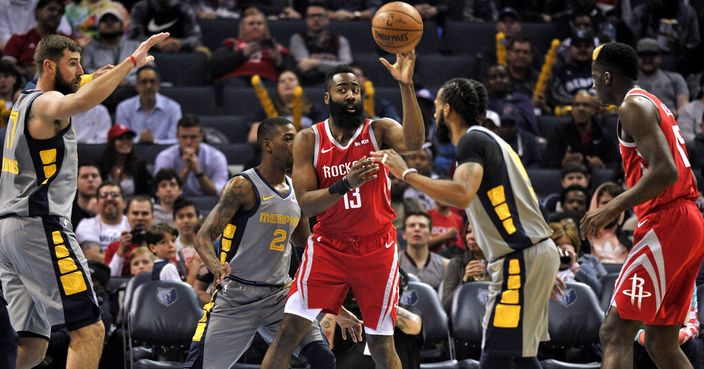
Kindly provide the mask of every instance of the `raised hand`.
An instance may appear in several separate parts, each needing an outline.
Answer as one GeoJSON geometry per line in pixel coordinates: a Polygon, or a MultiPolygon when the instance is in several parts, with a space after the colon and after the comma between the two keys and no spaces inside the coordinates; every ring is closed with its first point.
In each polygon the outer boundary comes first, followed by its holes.
{"type": "Polygon", "coordinates": [[[139,45],[136,50],[132,53],[133,61],[136,65],[134,66],[138,68],[147,64],[155,60],[154,59],[153,55],[149,55],[149,51],[157,44],[162,41],[168,38],[171,35],[167,32],[162,33],[156,34],[150,37],[139,45]]]}
{"type": "Polygon", "coordinates": [[[392,76],[395,79],[401,83],[405,84],[409,84],[413,82],[413,77],[416,58],[415,51],[414,49],[404,53],[396,53],[396,62],[392,65],[384,58],[380,58],[380,62],[385,66],[392,76]]]}
{"type": "Polygon", "coordinates": [[[372,160],[365,157],[363,157],[355,162],[352,166],[349,172],[347,173],[346,178],[352,188],[358,188],[367,182],[378,177],[374,173],[378,171],[379,167],[378,164],[373,163],[372,160]]]}
{"type": "Polygon", "coordinates": [[[395,151],[390,149],[385,150],[377,151],[371,153],[373,161],[385,165],[389,170],[393,176],[397,178],[402,180],[402,174],[408,167],[404,159],[395,151]]]}

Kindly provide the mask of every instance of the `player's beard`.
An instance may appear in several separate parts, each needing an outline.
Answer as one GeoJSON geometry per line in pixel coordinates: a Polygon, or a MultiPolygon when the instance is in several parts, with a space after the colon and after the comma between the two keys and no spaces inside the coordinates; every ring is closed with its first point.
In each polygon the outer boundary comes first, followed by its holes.
{"type": "Polygon", "coordinates": [[[439,143],[448,144],[446,143],[451,143],[451,140],[449,128],[447,125],[447,123],[441,114],[437,122],[437,128],[436,137],[439,143]]]}
{"type": "Polygon", "coordinates": [[[65,95],[71,94],[76,92],[78,88],[78,85],[75,80],[67,82],[61,77],[60,73],[56,73],[54,81],[54,89],[59,92],[65,95]]]}
{"type": "Polygon", "coordinates": [[[364,121],[364,114],[363,103],[361,100],[354,104],[355,111],[352,113],[347,110],[348,103],[340,103],[330,100],[329,107],[330,115],[333,119],[334,124],[343,129],[349,130],[353,130],[359,127],[364,121]]]}

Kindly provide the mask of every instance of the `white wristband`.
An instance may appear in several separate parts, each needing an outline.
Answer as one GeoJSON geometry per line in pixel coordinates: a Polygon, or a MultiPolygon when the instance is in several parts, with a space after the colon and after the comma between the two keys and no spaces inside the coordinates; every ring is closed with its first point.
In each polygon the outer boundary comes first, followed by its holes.
{"type": "Polygon", "coordinates": [[[418,173],[417,169],[413,168],[408,168],[402,173],[401,180],[405,182],[406,182],[406,176],[411,173],[418,173]]]}

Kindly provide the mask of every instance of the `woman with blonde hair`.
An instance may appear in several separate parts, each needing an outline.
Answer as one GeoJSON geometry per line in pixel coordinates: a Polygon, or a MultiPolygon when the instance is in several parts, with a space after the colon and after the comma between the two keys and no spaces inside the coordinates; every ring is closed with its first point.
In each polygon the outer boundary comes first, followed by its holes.
{"type": "MultiPolygon", "coordinates": [[[[603,263],[608,264],[622,264],[626,259],[630,245],[630,241],[620,229],[620,225],[623,224],[624,217],[624,213],[621,213],[618,218],[598,231],[596,236],[590,240],[591,244],[591,253],[603,263]]],[[[604,182],[595,191],[590,201],[589,212],[603,206],[623,192],[623,188],[618,184],[611,182],[604,182]]]]}
{"type": "Polygon", "coordinates": [[[560,252],[560,266],[558,275],[563,281],[568,282],[574,281],[584,283],[590,286],[597,296],[600,296],[602,288],[599,278],[607,273],[604,267],[597,258],[589,254],[584,254],[580,257],[581,245],[581,240],[575,224],[572,219],[568,218],[557,222],[550,223],[549,225],[553,231],[551,238],[555,243],[560,252]]]}

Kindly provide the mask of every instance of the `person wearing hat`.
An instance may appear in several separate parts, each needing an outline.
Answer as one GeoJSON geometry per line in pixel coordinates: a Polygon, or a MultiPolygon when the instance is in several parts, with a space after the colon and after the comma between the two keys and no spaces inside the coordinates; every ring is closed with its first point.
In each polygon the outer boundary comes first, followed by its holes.
{"type": "Polygon", "coordinates": [[[579,90],[591,88],[592,84],[591,67],[591,58],[595,47],[594,42],[595,36],[591,31],[585,30],[578,30],[572,34],[570,45],[568,52],[568,59],[565,61],[558,60],[554,67],[548,86],[547,95],[547,104],[551,109],[560,106],[571,105],[574,96],[579,90]]]}
{"type": "MultiPolygon", "coordinates": [[[[125,19],[123,13],[119,11],[118,7],[113,6],[103,8],[97,15],[97,32],[93,40],[83,47],[82,53],[82,65],[86,73],[93,73],[101,67],[108,64],[117,65],[122,60],[129,57],[130,50],[134,50],[138,45],[138,41],[130,40],[125,36],[125,19]]],[[[133,70],[128,76],[123,84],[128,83],[134,85],[136,78],[136,70],[133,70]]]]}
{"type": "Polygon", "coordinates": [[[660,98],[663,103],[675,114],[687,104],[689,100],[689,93],[686,82],[683,77],[679,73],[671,71],[666,71],[661,69],[662,60],[659,46],[657,40],[652,38],[643,38],[638,41],[636,49],[639,60],[638,85],[644,89],[651,92],[660,98]]]}
{"type": "Polygon", "coordinates": [[[108,132],[108,142],[105,149],[98,160],[101,175],[103,179],[110,180],[120,184],[126,199],[136,195],[150,195],[152,178],[147,169],[144,161],[139,158],[134,148],[134,138],[137,134],[125,125],[119,124],[115,124],[108,132]]]}
{"type": "Polygon", "coordinates": [[[521,15],[514,8],[508,7],[504,7],[499,13],[498,18],[496,22],[496,29],[497,33],[501,32],[505,35],[507,40],[510,39],[522,31],[521,15]]]}

